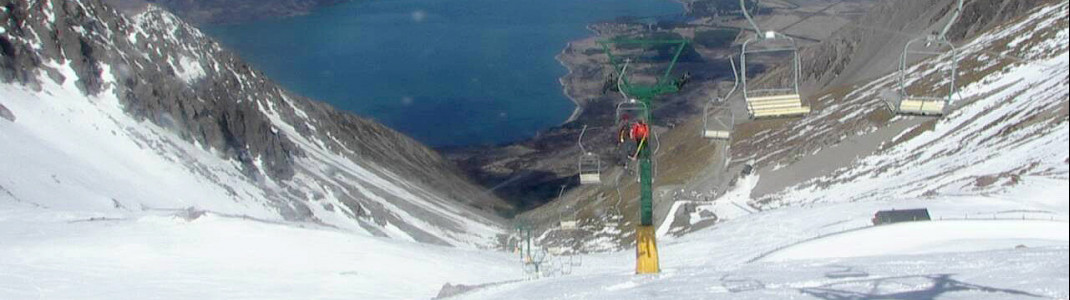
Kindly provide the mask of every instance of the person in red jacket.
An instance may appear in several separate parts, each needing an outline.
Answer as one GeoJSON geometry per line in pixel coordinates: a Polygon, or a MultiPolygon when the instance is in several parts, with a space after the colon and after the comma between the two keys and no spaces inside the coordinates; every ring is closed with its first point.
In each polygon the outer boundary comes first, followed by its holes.
{"type": "Polygon", "coordinates": [[[634,154],[631,157],[632,160],[636,160],[639,154],[646,145],[649,136],[650,130],[648,125],[642,120],[638,120],[632,124],[629,133],[630,139],[637,143],[636,150],[634,154]]]}

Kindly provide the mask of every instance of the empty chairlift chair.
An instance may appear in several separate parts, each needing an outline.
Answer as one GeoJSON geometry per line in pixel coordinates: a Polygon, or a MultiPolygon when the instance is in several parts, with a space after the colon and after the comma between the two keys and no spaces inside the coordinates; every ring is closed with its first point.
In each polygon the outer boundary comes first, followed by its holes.
{"type": "Polygon", "coordinates": [[[745,0],[741,0],[741,6],[744,15],[754,28],[757,35],[744,42],[741,53],[741,79],[743,83],[743,91],[747,106],[752,118],[789,117],[805,115],[810,112],[810,108],[805,105],[799,91],[799,81],[800,65],[797,45],[794,39],[785,35],[771,31],[763,33],[751,17],[746,6],[745,0]],[[748,85],[747,76],[747,55],[779,53],[791,52],[791,86],[754,89],[748,85]],[[774,45],[778,43],[787,43],[787,45],[774,45]]]}
{"type": "Polygon", "coordinates": [[[730,140],[735,120],[734,114],[728,102],[738,86],[739,81],[735,66],[734,61],[730,59],[732,66],[733,74],[735,78],[735,83],[729,93],[723,98],[717,97],[706,103],[704,108],[702,136],[705,138],[715,140],[730,140]]]}
{"type": "Polygon", "coordinates": [[[582,185],[592,185],[601,184],[601,161],[598,155],[591,152],[587,152],[583,144],[583,138],[587,128],[585,124],[578,139],[578,145],[581,151],[581,155],[578,162],[578,167],[580,183],[582,185]]]}
{"type": "MultiPolygon", "coordinates": [[[[574,230],[578,228],[578,223],[575,210],[572,209],[572,205],[564,205],[559,213],[559,225],[560,229],[565,230],[574,230]]],[[[564,201],[562,197],[564,191],[567,186],[562,185],[559,194],[555,201],[559,202],[564,201]]]]}
{"type": "MultiPolygon", "coordinates": [[[[894,98],[888,101],[890,108],[897,113],[907,115],[920,115],[939,116],[944,114],[956,92],[958,53],[956,48],[946,37],[947,32],[957,19],[962,9],[963,1],[959,0],[949,22],[940,33],[910,40],[905,46],[900,59],[898,75],[898,92],[894,98]],[[947,82],[946,94],[938,92],[911,92],[909,80],[913,79],[917,82],[934,82],[922,80],[926,75],[930,76],[939,76],[947,82]],[[936,56],[940,58],[933,63],[937,69],[921,71],[910,68],[911,59],[919,56],[923,57],[936,56]],[[924,71],[933,72],[927,74],[924,71]]],[[[916,88],[922,90],[931,89],[923,86],[916,88]]]]}
{"type": "Polygon", "coordinates": [[[915,40],[908,43],[901,59],[899,79],[899,95],[897,104],[893,104],[894,110],[901,114],[916,115],[931,115],[936,116],[943,115],[955,92],[956,70],[957,66],[956,51],[953,46],[945,41],[932,40],[925,43],[930,45],[938,44],[951,49],[949,53],[940,52],[911,50],[910,47],[921,40],[915,40]],[[942,62],[950,65],[947,76],[950,81],[947,93],[946,95],[920,95],[912,93],[908,91],[907,83],[909,75],[907,63],[910,55],[943,55],[947,54],[948,62],[942,62]]]}
{"type": "Polygon", "coordinates": [[[732,128],[734,121],[734,115],[727,104],[720,100],[718,105],[712,105],[714,101],[708,102],[704,110],[703,128],[702,135],[705,138],[715,140],[730,140],[732,128]]]}
{"type": "Polygon", "coordinates": [[[579,163],[579,171],[580,183],[583,185],[590,185],[601,184],[601,165],[598,156],[592,153],[584,153],[581,157],[579,163]]]}

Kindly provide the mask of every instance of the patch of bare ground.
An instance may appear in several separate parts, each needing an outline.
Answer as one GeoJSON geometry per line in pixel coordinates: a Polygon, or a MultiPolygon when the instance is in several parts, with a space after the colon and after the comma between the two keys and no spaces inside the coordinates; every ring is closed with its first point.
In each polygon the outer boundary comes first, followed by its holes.
{"type": "Polygon", "coordinates": [[[886,144],[883,149],[890,149],[895,147],[920,135],[925,132],[929,131],[935,128],[937,122],[936,118],[925,122],[918,126],[912,129],[908,132],[886,144]]]}
{"type": "Polygon", "coordinates": [[[16,120],[16,116],[9,110],[1,104],[0,105],[0,119],[2,119],[6,120],[10,122],[15,122],[16,120]]]}

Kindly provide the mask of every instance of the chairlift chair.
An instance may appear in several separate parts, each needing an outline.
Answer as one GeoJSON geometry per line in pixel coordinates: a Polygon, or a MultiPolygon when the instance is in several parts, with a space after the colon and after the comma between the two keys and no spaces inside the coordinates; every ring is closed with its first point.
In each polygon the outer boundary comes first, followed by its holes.
{"type": "Polygon", "coordinates": [[[957,73],[957,49],[948,41],[930,36],[909,41],[901,57],[899,66],[898,95],[892,105],[893,110],[900,114],[907,115],[921,115],[938,116],[943,115],[945,110],[949,105],[952,97],[956,91],[955,84],[957,73]],[[949,68],[947,77],[950,81],[947,94],[933,95],[922,95],[910,93],[907,88],[909,76],[908,64],[911,56],[922,55],[928,56],[933,55],[944,55],[947,54],[949,68]],[[937,51],[914,50],[910,47],[924,41],[928,49],[932,48],[951,49],[947,52],[937,51]]]}
{"type": "Polygon", "coordinates": [[[578,139],[578,145],[582,153],[579,159],[578,164],[579,177],[581,185],[590,185],[601,184],[601,159],[595,154],[586,150],[583,144],[583,138],[588,127],[585,125],[578,139]]]}
{"type": "Polygon", "coordinates": [[[580,181],[581,185],[588,185],[601,184],[601,162],[597,155],[589,152],[583,154],[580,158],[578,166],[580,173],[580,181]]]}
{"type": "Polygon", "coordinates": [[[743,86],[743,94],[752,118],[791,117],[805,115],[811,111],[810,107],[804,105],[799,89],[800,62],[797,43],[793,38],[773,31],[763,32],[753,20],[749,13],[744,0],[740,0],[742,11],[744,15],[754,28],[757,35],[744,42],[742,46],[741,56],[741,75],[743,86]],[[748,86],[747,77],[747,60],[748,54],[762,54],[779,53],[792,52],[792,85],[788,87],[778,87],[758,89],[752,89],[748,86]],[[765,45],[787,41],[789,46],[778,46],[770,47],[765,45]],[[770,48],[763,48],[758,45],[764,46],[770,48]]]}
{"type": "Polygon", "coordinates": [[[889,101],[889,107],[898,114],[909,115],[942,116],[950,105],[953,95],[957,92],[956,85],[958,65],[958,50],[946,37],[946,33],[958,18],[963,6],[963,0],[959,0],[948,24],[937,34],[913,39],[907,42],[900,58],[898,80],[898,92],[895,98],[889,101]],[[931,95],[923,95],[913,94],[907,89],[908,83],[909,64],[912,56],[946,56],[946,62],[936,64],[938,69],[947,65],[947,78],[950,82],[946,94],[931,95]],[[917,47],[920,43],[924,43],[924,47],[917,47]]]}
{"type": "Polygon", "coordinates": [[[703,127],[702,134],[704,138],[715,140],[730,140],[732,128],[734,121],[734,115],[729,106],[723,102],[719,105],[715,106],[711,105],[713,101],[706,103],[704,110],[703,127]]]}
{"type": "Polygon", "coordinates": [[[615,116],[616,124],[622,124],[625,120],[625,116],[629,117],[632,120],[646,120],[648,116],[648,110],[645,104],[634,99],[631,99],[617,104],[615,116]]]}
{"type": "Polygon", "coordinates": [[[702,137],[714,140],[731,140],[731,134],[735,119],[734,113],[727,101],[734,93],[738,86],[739,80],[735,67],[734,60],[730,59],[735,80],[733,87],[724,98],[716,97],[707,102],[704,107],[702,137]]]}
{"type": "MultiPolygon", "coordinates": [[[[573,230],[577,229],[577,225],[578,223],[575,216],[575,212],[571,210],[571,205],[565,205],[559,213],[559,223],[560,229],[565,230],[573,230]],[[567,213],[568,217],[565,217],[567,213]]],[[[560,189],[557,197],[555,201],[559,202],[563,200],[562,196],[563,196],[564,191],[567,186],[563,185],[560,189]]]]}

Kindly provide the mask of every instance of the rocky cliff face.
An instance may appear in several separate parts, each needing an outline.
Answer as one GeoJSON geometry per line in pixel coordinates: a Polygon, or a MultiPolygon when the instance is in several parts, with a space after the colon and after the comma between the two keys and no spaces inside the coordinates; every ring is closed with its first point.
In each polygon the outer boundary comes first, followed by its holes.
{"type": "MultiPolygon", "coordinates": [[[[37,93],[50,94],[49,86],[73,84],[81,94],[91,97],[116,95],[126,115],[111,118],[128,118],[153,124],[202,150],[231,161],[243,178],[234,179],[263,186],[265,200],[286,219],[325,222],[326,218],[310,208],[312,199],[329,201],[319,206],[332,208],[322,213],[343,215],[341,223],[351,222],[379,235],[385,226],[397,227],[415,240],[456,245],[471,231],[459,215],[492,229],[498,221],[492,212],[509,208],[500,200],[484,193],[435,152],[397,132],[376,123],[287,92],[210,39],[172,15],[151,5],[136,15],[127,16],[98,0],[0,0],[0,81],[28,88],[37,93]]],[[[14,111],[11,120],[20,114],[14,111]]]]}
{"type": "MultiPolygon", "coordinates": [[[[859,22],[846,26],[830,38],[817,45],[808,47],[802,51],[802,75],[809,88],[815,90],[825,87],[858,82],[880,76],[894,70],[903,46],[909,39],[939,31],[948,20],[955,1],[908,0],[904,1],[881,1],[859,22]]],[[[966,2],[960,18],[953,26],[948,34],[952,42],[961,42],[966,38],[975,36],[1020,15],[1046,1],[1040,0],[977,0],[966,2]]]]}
{"type": "MultiPolygon", "coordinates": [[[[845,110],[822,120],[829,123],[827,132],[835,133],[809,137],[798,137],[791,139],[770,139],[765,133],[735,141],[733,148],[741,151],[734,154],[736,161],[758,158],[760,166],[771,166],[780,163],[786,164],[818,149],[837,144],[845,137],[860,134],[869,126],[885,124],[892,117],[882,110],[870,110],[865,113],[851,113],[850,110],[861,110],[862,106],[845,106],[838,102],[840,98],[858,88],[857,84],[874,80],[897,70],[903,47],[909,40],[939,31],[948,22],[954,1],[912,1],[880,1],[860,20],[846,26],[821,43],[803,47],[800,51],[802,87],[812,106],[820,110],[834,106],[842,106],[845,110]],[[790,150],[778,150],[786,147],[769,147],[770,144],[789,145],[790,150]],[[863,116],[857,119],[838,119],[846,116],[863,116]]],[[[1043,3],[1052,2],[1040,0],[1021,1],[1005,0],[967,0],[960,18],[952,27],[948,35],[952,42],[959,45],[994,27],[1019,17],[1043,3]]],[[[795,135],[787,130],[780,132],[783,128],[794,128],[813,121],[816,117],[810,116],[802,120],[756,122],[745,125],[742,129],[756,132],[766,130],[787,135],[795,135]]],[[[777,80],[787,73],[780,69],[775,69],[763,76],[765,80],[777,80]]],[[[827,117],[829,113],[822,113],[820,117],[827,117]]]]}

